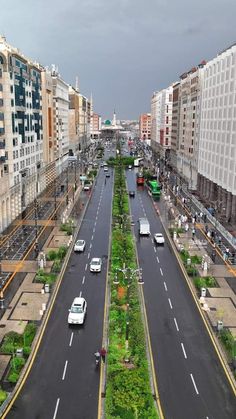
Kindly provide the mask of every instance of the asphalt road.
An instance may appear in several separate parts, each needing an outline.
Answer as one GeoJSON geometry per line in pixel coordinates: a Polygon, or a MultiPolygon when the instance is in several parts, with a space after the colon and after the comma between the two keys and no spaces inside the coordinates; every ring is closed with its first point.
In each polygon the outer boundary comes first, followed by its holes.
{"type": "Polygon", "coordinates": [[[95,359],[94,354],[96,350],[101,348],[102,341],[104,306],[109,238],[111,209],[113,182],[111,178],[104,181],[105,177],[103,170],[101,170],[81,227],[78,237],[87,241],[84,254],[72,254],[53,308],[34,364],[27,380],[7,417],[21,419],[93,419],[97,417],[99,383],[100,379],[99,369],[95,369],[95,359]],[[88,304],[87,316],[83,327],[69,327],[67,323],[68,311],[74,298],[81,295],[86,299],[88,304]],[[101,257],[103,261],[102,272],[97,274],[89,273],[89,263],[92,257],[101,257]]]}
{"type": "MultiPolygon", "coordinates": [[[[234,396],[201,317],[171,248],[167,241],[164,247],[156,247],[152,238],[156,232],[164,233],[160,221],[155,212],[150,198],[145,189],[138,189],[135,198],[130,198],[132,218],[135,223],[134,229],[136,238],[140,266],[143,270],[144,283],[143,287],[156,374],[161,403],[165,419],[232,419],[236,417],[236,405],[234,396]],[[147,217],[150,223],[151,237],[139,237],[137,219],[142,216],[147,217]]],[[[136,189],[134,170],[126,172],[129,190],[136,189]]]]}

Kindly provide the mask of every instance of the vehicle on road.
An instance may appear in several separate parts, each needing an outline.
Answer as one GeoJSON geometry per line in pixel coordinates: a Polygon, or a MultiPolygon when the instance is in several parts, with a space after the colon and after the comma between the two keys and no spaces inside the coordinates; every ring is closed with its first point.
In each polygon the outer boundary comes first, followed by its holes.
{"type": "Polygon", "coordinates": [[[138,186],[143,185],[144,185],[145,180],[144,176],[143,171],[139,171],[136,175],[136,182],[138,186]]]}
{"type": "Polygon", "coordinates": [[[140,158],[140,157],[134,160],[134,167],[139,167],[143,160],[143,158],[140,158]]]}
{"type": "Polygon", "coordinates": [[[106,172],[106,177],[109,178],[110,176],[110,172],[108,172],[110,171],[106,172]]]}
{"type": "Polygon", "coordinates": [[[102,265],[102,261],[101,258],[92,258],[90,264],[90,271],[93,272],[101,272],[102,265]]]}
{"type": "Polygon", "coordinates": [[[150,235],[150,226],[149,222],[147,218],[139,218],[139,235],[150,235]]]}
{"type": "Polygon", "coordinates": [[[101,356],[99,351],[96,351],[94,355],[95,355],[95,366],[98,367],[99,365],[101,356]]]}
{"type": "Polygon", "coordinates": [[[84,192],[85,191],[89,191],[91,188],[91,184],[89,183],[85,183],[83,187],[84,192]]]}
{"type": "Polygon", "coordinates": [[[135,197],[135,191],[131,190],[129,192],[129,196],[131,197],[135,197]]]}
{"type": "Polygon", "coordinates": [[[84,322],[87,310],[87,303],[85,299],[81,297],[75,297],[75,299],[74,299],[70,309],[69,310],[68,320],[68,324],[83,324],[84,322]]]}
{"type": "Polygon", "coordinates": [[[129,165],[128,168],[130,170],[132,170],[132,165],[129,165]]]}
{"type": "Polygon", "coordinates": [[[108,172],[108,167],[106,166],[104,166],[104,172],[108,172]]]}
{"type": "Polygon", "coordinates": [[[149,180],[147,184],[148,189],[152,196],[154,200],[158,200],[160,197],[161,193],[161,189],[159,184],[157,180],[149,180]]]}
{"type": "Polygon", "coordinates": [[[157,233],[155,234],[154,235],[154,239],[156,244],[159,245],[164,245],[165,241],[164,237],[162,233],[157,233]]]}
{"type": "Polygon", "coordinates": [[[85,240],[84,240],[78,239],[80,240],[77,240],[74,246],[74,251],[77,252],[83,252],[85,248],[86,243],[85,240]]]}

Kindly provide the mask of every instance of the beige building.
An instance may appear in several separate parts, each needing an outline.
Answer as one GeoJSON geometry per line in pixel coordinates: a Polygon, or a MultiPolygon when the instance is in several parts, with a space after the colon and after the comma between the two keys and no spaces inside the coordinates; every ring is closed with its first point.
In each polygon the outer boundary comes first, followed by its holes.
{"type": "Polygon", "coordinates": [[[142,140],[151,140],[151,114],[149,113],[143,113],[145,114],[141,114],[139,118],[139,138],[142,140]]]}
{"type": "Polygon", "coordinates": [[[72,151],[74,155],[78,155],[78,153],[81,149],[81,145],[79,141],[80,139],[79,120],[80,100],[80,96],[79,91],[71,86],[69,88],[69,150],[73,150],[72,151]]]}
{"type": "Polygon", "coordinates": [[[90,142],[90,125],[91,111],[90,102],[86,97],[81,94],[79,94],[79,142],[81,150],[82,150],[88,146],[90,142]]]}
{"type": "Polygon", "coordinates": [[[179,97],[179,111],[178,132],[179,136],[178,141],[177,158],[177,169],[182,177],[185,179],[190,189],[196,189],[197,185],[198,158],[199,138],[201,104],[201,91],[205,60],[198,67],[194,67],[190,71],[185,73],[180,76],[179,97]]]}

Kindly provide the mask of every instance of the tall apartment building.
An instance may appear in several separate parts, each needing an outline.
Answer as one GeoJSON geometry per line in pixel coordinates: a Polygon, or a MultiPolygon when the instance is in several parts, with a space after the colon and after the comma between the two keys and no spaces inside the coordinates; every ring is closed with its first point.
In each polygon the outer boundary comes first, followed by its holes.
{"type": "Polygon", "coordinates": [[[52,78],[53,94],[53,122],[54,120],[53,129],[53,144],[56,167],[57,173],[61,173],[65,164],[67,160],[69,149],[69,86],[61,77],[58,70],[53,64],[51,74],[52,78]]]}
{"type": "Polygon", "coordinates": [[[149,113],[143,113],[145,114],[141,114],[139,118],[139,138],[142,140],[151,140],[151,114],[149,113]]]}
{"type": "Polygon", "coordinates": [[[39,175],[43,165],[43,146],[41,81],[41,74],[42,70],[41,66],[24,57],[19,51],[8,44],[4,37],[0,37],[0,232],[11,223],[34,198],[40,191],[43,186],[43,178],[39,175]]]}
{"type": "Polygon", "coordinates": [[[235,44],[207,63],[204,69],[204,75],[202,93],[201,121],[199,143],[198,182],[198,188],[202,197],[206,199],[214,206],[229,220],[236,221],[236,92],[236,44],[235,44]]]}
{"type": "Polygon", "coordinates": [[[95,142],[99,140],[100,139],[101,127],[101,116],[98,114],[93,112],[91,116],[91,121],[90,125],[91,137],[92,142],[95,142]]]}
{"type": "Polygon", "coordinates": [[[72,150],[74,155],[77,155],[78,153],[81,149],[81,145],[79,141],[79,110],[80,104],[79,91],[71,86],[69,88],[69,149],[72,150]]]}
{"type": "Polygon", "coordinates": [[[151,145],[154,151],[162,158],[168,160],[170,155],[171,139],[172,117],[173,90],[173,89],[172,85],[158,92],[154,92],[152,97],[151,104],[151,145]]]}
{"type": "Polygon", "coordinates": [[[199,132],[200,124],[201,100],[201,88],[205,62],[204,60],[201,64],[180,76],[179,97],[179,109],[178,132],[177,166],[177,169],[181,175],[186,181],[190,189],[196,189],[197,185],[198,155],[199,132]]]}
{"type": "Polygon", "coordinates": [[[82,150],[88,146],[90,142],[90,125],[91,111],[90,102],[86,97],[81,94],[79,94],[79,141],[82,150]]]}
{"type": "Polygon", "coordinates": [[[180,103],[180,99],[179,101],[180,93],[180,82],[178,82],[173,85],[173,95],[172,116],[172,122],[171,137],[170,158],[170,162],[171,166],[175,168],[177,171],[177,152],[179,149],[179,123],[180,103]]]}

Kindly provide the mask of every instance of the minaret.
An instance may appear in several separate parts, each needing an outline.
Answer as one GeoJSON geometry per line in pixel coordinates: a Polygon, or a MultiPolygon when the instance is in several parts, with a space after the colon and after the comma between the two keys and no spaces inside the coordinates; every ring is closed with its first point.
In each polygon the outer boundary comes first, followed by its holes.
{"type": "Polygon", "coordinates": [[[79,78],[77,75],[76,77],[75,89],[78,93],[79,91],[79,78]]]}
{"type": "Polygon", "coordinates": [[[116,126],[116,113],[114,108],[114,110],[112,124],[114,126],[116,126]]]}

